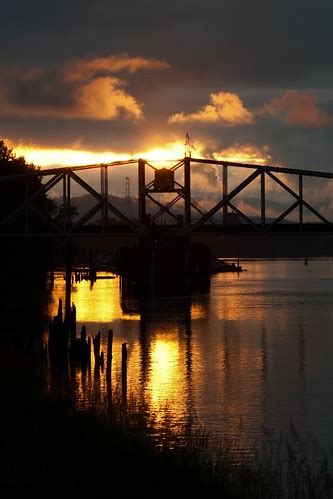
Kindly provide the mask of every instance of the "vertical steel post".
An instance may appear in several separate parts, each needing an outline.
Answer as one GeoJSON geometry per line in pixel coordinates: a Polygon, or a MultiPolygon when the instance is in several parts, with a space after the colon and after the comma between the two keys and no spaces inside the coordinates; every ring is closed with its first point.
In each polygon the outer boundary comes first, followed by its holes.
{"type": "MultiPolygon", "coordinates": [[[[108,201],[108,168],[106,165],[104,168],[104,189],[105,200],[108,201]]],[[[105,223],[107,223],[108,215],[108,209],[109,208],[105,207],[105,223]]]]}
{"type": "Polygon", "coordinates": [[[299,230],[302,231],[303,229],[303,176],[301,175],[299,175],[299,230]]]}
{"type": "Polygon", "coordinates": [[[64,171],[63,176],[63,228],[65,234],[67,231],[67,175],[64,171]]]}
{"type": "Polygon", "coordinates": [[[68,172],[67,177],[67,188],[66,207],[67,226],[68,227],[69,227],[71,223],[71,215],[70,211],[71,205],[71,193],[70,176],[68,172]]]}
{"type": "MultiPolygon", "coordinates": [[[[105,199],[105,171],[103,166],[101,166],[100,169],[100,186],[101,196],[104,201],[105,199]]],[[[101,231],[104,232],[105,218],[105,206],[103,205],[101,209],[101,231]]]]}
{"type": "MultiPolygon", "coordinates": [[[[223,194],[223,199],[225,199],[227,197],[228,193],[228,168],[226,164],[224,164],[222,168],[223,168],[222,173],[223,194]]],[[[226,225],[227,223],[227,219],[228,207],[226,203],[223,207],[223,225],[226,225]]]]}
{"type": "Polygon", "coordinates": [[[188,229],[189,228],[191,224],[191,173],[190,168],[191,164],[190,163],[191,161],[189,157],[185,157],[184,160],[184,202],[185,200],[184,207],[184,215],[185,225],[188,229]]]}
{"type": "Polygon", "coordinates": [[[266,224],[265,215],[265,174],[263,171],[261,174],[261,230],[263,231],[265,228],[265,222],[266,224]]]}
{"type": "Polygon", "coordinates": [[[142,227],[145,223],[146,219],[146,203],[145,180],[145,162],[143,159],[139,159],[138,162],[138,200],[139,205],[138,207],[139,223],[142,227]]]}

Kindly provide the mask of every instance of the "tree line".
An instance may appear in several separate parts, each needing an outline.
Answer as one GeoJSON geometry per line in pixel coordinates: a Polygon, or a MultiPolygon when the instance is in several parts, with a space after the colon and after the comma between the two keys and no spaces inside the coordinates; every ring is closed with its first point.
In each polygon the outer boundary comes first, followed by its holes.
{"type": "MultiPolygon", "coordinates": [[[[42,186],[42,178],[35,175],[26,177],[24,180],[20,179],[3,182],[1,182],[1,177],[8,176],[13,176],[37,171],[41,168],[27,161],[23,156],[17,156],[11,148],[7,146],[4,140],[0,140],[0,220],[4,220],[13,212],[24,204],[26,200],[32,196],[40,190],[42,186]]],[[[32,204],[33,208],[29,210],[29,225],[30,229],[40,229],[46,225],[48,220],[54,223],[61,223],[63,219],[63,205],[58,203],[44,192],[41,192],[34,200],[32,204]]],[[[26,215],[24,210],[20,215],[10,222],[10,227],[14,230],[22,230],[23,226],[26,222],[26,215]]],[[[78,215],[75,211],[72,216],[78,215]]]]}

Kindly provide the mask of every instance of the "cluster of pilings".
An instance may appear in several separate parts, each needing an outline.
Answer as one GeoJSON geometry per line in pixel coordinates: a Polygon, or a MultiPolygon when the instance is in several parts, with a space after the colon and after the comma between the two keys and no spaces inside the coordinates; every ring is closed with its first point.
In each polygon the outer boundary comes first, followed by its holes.
{"type": "Polygon", "coordinates": [[[97,281],[96,280],[96,270],[93,266],[88,269],[74,269],[74,273],[71,277],[71,282],[72,284],[76,283],[80,283],[81,281],[86,280],[93,282],[97,281]]]}
{"type": "MultiPolygon", "coordinates": [[[[87,336],[86,326],[83,324],[79,337],[77,337],[76,308],[74,302],[63,319],[63,307],[62,300],[59,299],[57,314],[50,323],[48,349],[51,362],[56,364],[62,361],[68,360],[78,362],[83,366],[87,366],[91,365],[91,350],[93,345],[93,351],[95,363],[95,367],[104,369],[104,353],[101,349],[101,332],[99,332],[92,337],[87,336]]],[[[113,349],[113,329],[108,329],[107,354],[107,375],[111,377],[111,372],[113,349]]],[[[124,341],[122,344],[122,384],[126,389],[127,379],[127,345],[124,341]]]]}

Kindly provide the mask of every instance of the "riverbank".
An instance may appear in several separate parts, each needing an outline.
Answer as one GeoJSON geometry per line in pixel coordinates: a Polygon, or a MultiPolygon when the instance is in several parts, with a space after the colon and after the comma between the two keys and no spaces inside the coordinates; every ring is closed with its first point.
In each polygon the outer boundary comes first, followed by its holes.
{"type": "Polygon", "coordinates": [[[191,463],[187,463],[181,456],[165,452],[161,454],[156,452],[146,438],[127,434],[125,429],[110,424],[106,419],[102,421],[97,415],[77,411],[66,401],[42,394],[42,380],[39,372],[36,368],[34,356],[25,352],[25,347],[2,342],[1,346],[0,377],[1,394],[4,420],[2,425],[0,466],[1,472],[0,494],[3,499],[21,497],[65,498],[169,497],[192,497],[197,494],[207,497],[218,497],[218,487],[198,474],[198,469],[191,463]]]}
{"type": "MultiPolygon", "coordinates": [[[[131,498],[198,497],[257,498],[261,497],[282,498],[333,497],[333,481],[326,462],[318,451],[317,455],[307,456],[307,449],[297,434],[293,434],[293,441],[281,441],[281,448],[286,445],[287,463],[285,467],[273,465],[276,449],[266,449],[266,456],[249,458],[240,465],[234,460],[232,451],[225,446],[215,464],[202,460],[203,441],[177,452],[166,449],[158,452],[152,445],[144,428],[133,433],[131,425],[115,424],[106,415],[102,418],[92,413],[78,411],[66,400],[43,393],[43,378],[36,354],[27,343],[1,341],[0,366],[0,385],[4,420],[2,425],[0,463],[1,476],[0,493],[2,498],[9,499],[18,497],[31,498],[131,498]]],[[[129,421],[138,416],[134,413],[128,415],[129,421]]]]}

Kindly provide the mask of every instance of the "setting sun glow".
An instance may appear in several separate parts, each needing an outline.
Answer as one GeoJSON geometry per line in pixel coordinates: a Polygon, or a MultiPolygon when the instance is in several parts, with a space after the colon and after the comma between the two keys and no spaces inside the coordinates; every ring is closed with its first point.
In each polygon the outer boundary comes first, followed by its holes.
{"type": "MultiPolygon", "coordinates": [[[[13,147],[14,151],[17,156],[24,156],[27,161],[43,168],[62,166],[76,166],[92,164],[109,163],[116,161],[124,161],[132,159],[143,158],[149,161],[163,162],[169,160],[177,160],[183,158],[185,154],[184,142],[180,140],[179,141],[167,142],[161,145],[148,147],[146,149],[133,153],[120,152],[115,152],[111,150],[103,151],[97,151],[72,148],[43,148],[38,146],[21,144],[13,147]]],[[[199,158],[210,158],[216,160],[225,160],[234,162],[238,162],[258,164],[270,163],[271,157],[267,146],[259,147],[249,144],[236,144],[223,149],[216,148],[216,152],[206,153],[204,144],[196,140],[195,146],[192,151],[192,157],[199,158]]]]}

